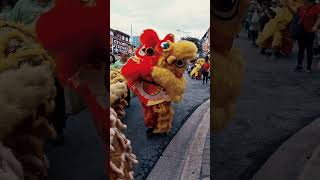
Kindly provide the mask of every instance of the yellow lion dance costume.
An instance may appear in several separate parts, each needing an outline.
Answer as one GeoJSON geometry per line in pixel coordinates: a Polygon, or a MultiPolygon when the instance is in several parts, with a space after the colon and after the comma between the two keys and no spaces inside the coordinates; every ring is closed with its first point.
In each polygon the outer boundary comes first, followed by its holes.
{"type": "Polygon", "coordinates": [[[53,64],[52,60],[44,49],[37,43],[34,34],[20,26],[0,21],[0,117],[0,179],[7,180],[40,180],[47,179],[48,175],[47,173],[48,163],[44,151],[44,145],[47,139],[56,136],[55,131],[49,124],[49,118],[55,107],[55,94],[56,92],[53,75],[53,64]]]}
{"type": "Polygon", "coordinates": [[[197,48],[194,43],[187,41],[174,42],[174,37],[172,34],[168,34],[163,40],[160,40],[156,32],[150,29],[144,31],[140,38],[142,45],[137,49],[135,57],[130,58],[126,64],[121,69],[122,73],[127,80],[129,86],[138,97],[142,105],[144,112],[144,118],[145,126],[154,133],[169,133],[172,125],[173,115],[173,110],[171,102],[179,102],[183,97],[186,81],[183,75],[186,69],[187,63],[189,61],[196,58],[197,48]]]}
{"type": "Polygon", "coordinates": [[[195,66],[191,72],[190,75],[192,78],[196,78],[199,79],[199,75],[201,79],[201,69],[203,65],[205,62],[205,60],[203,59],[198,59],[196,63],[195,62],[195,66]]]}
{"type": "Polygon", "coordinates": [[[231,4],[227,1],[213,0],[213,9],[211,9],[213,16],[213,38],[214,36],[213,45],[213,64],[214,84],[214,88],[211,88],[213,96],[213,100],[211,102],[213,106],[213,123],[211,123],[211,128],[213,132],[217,132],[224,128],[232,118],[234,114],[236,98],[240,95],[241,83],[243,75],[243,59],[237,49],[232,48],[234,37],[241,31],[241,23],[248,4],[247,0],[236,0],[231,4]]]}
{"type": "Polygon", "coordinates": [[[125,108],[127,104],[125,100],[127,93],[127,83],[123,76],[122,76],[120,71],[116,69],[110,69],[110,105],[111,103],[110,112],[110,169],[109,176],[110,180],[123,179],[133,180],[134,178],[133,165],[137,163],[136,157],[132,152],[131,142],[125,136],[122,131],[126,129],[126,125],[124,125],[121,121],[125,114],[125,108]]]}
{"type": "MultiPolygon", "coordinates": [[[[282,45],[283,40],[284,36],[284,30],[286,30],[291,22],[293,18],[293,14],[292,13],[288,8],[283,1],[280,1],[284,6],[279,9],[276,13],[276,16],[268,22],[265,26],[263,30],[259,35],[256,41],[257,45],[262,48],[269,48],[271,44],[271,48],[275,49],[279,49],[282,45]]],[[[303,2],[302,0],[291,0],[287,3],[292,7],[296,7],[295,8],[300,6],[304,3],[303,2]]]]}

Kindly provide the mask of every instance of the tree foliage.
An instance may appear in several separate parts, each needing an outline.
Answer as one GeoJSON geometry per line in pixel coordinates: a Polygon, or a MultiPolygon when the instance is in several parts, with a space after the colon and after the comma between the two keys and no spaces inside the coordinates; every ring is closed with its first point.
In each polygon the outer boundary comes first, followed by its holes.
{"type": "Polygon", "coordinates": [[[202,46],[200,40],[198,38],[190,37],[183,37],[180,39],[190,41],[196,44],[197,47],[199,52],[202,52],[202,46]]]}

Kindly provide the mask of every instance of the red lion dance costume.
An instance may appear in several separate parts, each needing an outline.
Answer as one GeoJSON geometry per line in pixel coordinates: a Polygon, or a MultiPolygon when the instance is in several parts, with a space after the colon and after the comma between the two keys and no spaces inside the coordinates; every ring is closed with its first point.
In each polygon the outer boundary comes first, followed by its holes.
{"type": "MultiPolygon", "coordinates": [[[[92,72],[100,74],[93,79],[106,78],[106,63],[108,58],[107,53],[107,44],[105,41],[106,33],[108,29],[109,20],[108,16],[107,1],[105,0],[88,1],[74,0],[55,0],[55,6],[51,10],[44,14],[38,19],[36,29],[38,38],[40,42],[50,53],[54,55],[56,62],[56,72],[62,84],[69,87],[80,95],[88,106],[93,115],[98,132],[105,142],[106,153],[109,154],[109,138],[107,130],[110,126],[108,121],[109,107],[107,107],[107,102],[108,98],[104,97],[103,102],[98,101],[96,90],[105,88],[104,92],[106,97],[107,91],[106,82],[102,82],[98,85],[104,86],[99,88],[91,88],[90,81],[94,80],[84,73],[92,72]],[[97,67],[93,70],[87,67],[97,67]]],[[[109,161],[107,161],[106,165],[108,170],[109,161]]]]}
{"type": "Polygon", "coordinates": [[[192,42],[186,41],[175,42],[173,34],[169,34],[161,41],[154,30],[146,29],[140,37],[141,45],[136,51],[136,55],[128,60],[127,64],[122,67],[122,74],[127,80],[129,86],[138,97],[143,107],[144,113],[144,118],[145,126],[154,133],[168,133],[171,129],[173,117],[173,109],[170,102],[178,102],[181,100],[185,87],[185,80],[183,76],[188,61],[196,58],[197,48],[192,42]]]}
{"type": "Polygon", "coordinates": [[[248,4],[247,0],[213,0],[213,9],[211,9],[213,26],[213,57],[214,61],[213,65],[214,83],[214,88],[212,88],[213,99],[212,103],[214,108],[213,113],[213,123],[211,123],[211,129],[215,132],[222,130],[227,125],[234,115],[236,98],[239,96],[240,92],[243,73],[243,60],[239,51],[233,47],[233,40],[240,31],[241,29],[241,24],[248,4]]]}

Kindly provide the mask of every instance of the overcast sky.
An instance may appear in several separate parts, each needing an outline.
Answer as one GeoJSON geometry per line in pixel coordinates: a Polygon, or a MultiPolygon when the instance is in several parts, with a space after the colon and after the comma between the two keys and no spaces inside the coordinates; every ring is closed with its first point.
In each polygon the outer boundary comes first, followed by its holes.
{"type": "Polygon", "coordinates": [[[183,36],[187,35],[198,38],[202,37],[210,26],[210,0],[111,0],[110,4],[111,20],[111,28],[124,32],[130,35],[131,33],[131,23],[132,25],[132,35],[140,35],[144,29],[151,28],[156,31],[162,40],[166,34],[173,33],[178,41],[183,36]],[[183,33],[176,30],[184,31],[183,33]]]}

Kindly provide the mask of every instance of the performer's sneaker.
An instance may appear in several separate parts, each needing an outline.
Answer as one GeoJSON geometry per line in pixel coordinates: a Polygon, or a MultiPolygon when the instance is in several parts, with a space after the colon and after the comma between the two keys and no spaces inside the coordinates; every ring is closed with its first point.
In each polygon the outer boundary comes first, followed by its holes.
{"type": "Polygon", "coordinates": [[[154,128],[148,128],[146,131],[146,135],[149,136],[153,135],[154,133],[153,134],[154,128]]]}
{"type": "Polygon", "coordinates": [[[303,72],[304,71],[302,67],[301,66],[297,66],[294,70],[296,72],[303,72]]]}
{"type": "Polygon", "coordinates": [[[309,69],[305,71],[307,72],[305,73],[311,73],[313,72],[309,69]]]}

